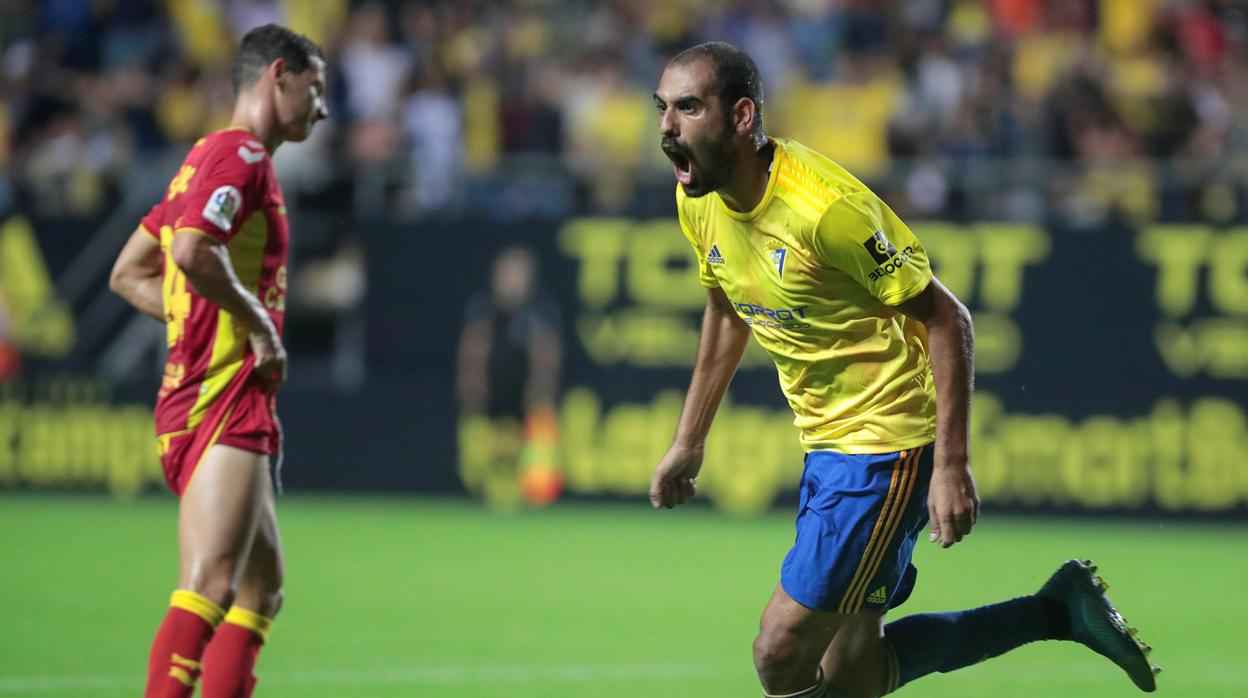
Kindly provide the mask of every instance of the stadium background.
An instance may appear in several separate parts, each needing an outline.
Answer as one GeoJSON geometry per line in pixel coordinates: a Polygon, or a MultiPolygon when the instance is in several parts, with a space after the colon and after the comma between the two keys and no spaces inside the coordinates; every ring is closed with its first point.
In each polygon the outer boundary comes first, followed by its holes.
{"type": "MultiPolygon", "coordinates": [[[[106,291],[107,272],[124,239],[164,188],[193,139],[229,119],[228,61],[237,36],[264,21],[281,21],[323,43],[330,63],[330,117],[309,143],[282,147],[275,161],[288,200],[294,241],[287,339],[293,366],[280,406],[288,441],[284,507],[295,602],[280,623],[292,628],[262,661],[276,695],[753,695],[747,642],[786,543],[801,451],[766,357],[748,353],[710,439],[702,490],[715,507],[662,515],[642,512],[649,471],[670,438],[693,356],[702,297],[674,218],[672,174],[659,149],[650,95],[667,56],[700,40],[727,39],[750,51],[765,77],[767,130],[825,151],[878,190],[933,250],[937,274],[974,310],[979,343],[973,455],[991,526],[953,554],[920,553],[926,581],[912,602],[918,610],[970,605],[1030,590],[1064,557],[1083,553],[1116,561],[1123,590],[1181,696],[1243,695],[1248,679],[1228,626],[1244,581],[1248,471],[1248,9],[1240,2],[1160,0],[858,0],[362,3],[339,0],[53,0],[0,3],[0,532],[0,587],[14,603],[0,615],[0,695],[125,695],[173,574],[173,515],[152,446],[149,406],[160,378],[163,331],[106,291]],[[536,252],[542,293],[558,316],[563,352],[557,441],[545,457],[564,478],[565,497],[551,508],[491,513],[482,508],[484,427],[456,407],[455,353],[469,300],[487,286],[495,254],[518,243],[536,252]],[[102,611],[86,631],[64,610],[64,599],[102,611]],[[87,648],[115,640],[113,628],[126,628],[116,656],[87,648]],[[392,601],[347,612],[360,594],[392,601]],[[677,637],[703,637],[691,659],[677,637]]],[[[1129,695],[1121,678],[1079,654],[1044,647],[914,689],[914,694],[1129,695]]]]}

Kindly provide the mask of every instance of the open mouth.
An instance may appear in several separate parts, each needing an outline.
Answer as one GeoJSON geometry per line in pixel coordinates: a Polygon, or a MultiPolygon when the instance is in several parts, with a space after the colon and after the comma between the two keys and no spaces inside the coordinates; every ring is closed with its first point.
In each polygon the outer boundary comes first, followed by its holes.
{"type": "Polygon", "coordinates": [[[683,185],[687,185],[691,183],[692,179],[692,161],[688,156],[679,150],[664,148],[664,151],[673,164],[676,179],[683,185]]]}

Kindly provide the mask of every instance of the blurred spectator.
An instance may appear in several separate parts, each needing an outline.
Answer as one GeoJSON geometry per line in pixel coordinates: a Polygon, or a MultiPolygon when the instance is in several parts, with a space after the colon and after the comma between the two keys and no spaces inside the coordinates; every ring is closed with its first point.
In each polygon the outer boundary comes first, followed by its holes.
{"type": "Polygon", "coordinates": [[[564,109],[568,148],[567,155],[570,167],[584,177],[589,184],[594,203],[608,211],[621,210],[631,198],[639,169],[647,150],[657,153],[657,128],[651,116],[651,104],[647,94],[629,80],[618,57],[603,54],[588,60],[570,81],[565,92],[564,109]]]}
{"type": "Polygon", "coordinates": [[[389,29],[390,21],[386,7],[378,2],[371,2],[362,6],[354,13],[337,62],[346,82],[348,117],[363,122],[379,122],[393,116],[397,110],[399,95],[409,68],[409,58],[404,50],[393,42],[389,29]]]}
{"type": "Polygon", "coordinates": [[[409,203],[416,211],[435,211],[444,208],[449,202],[457,184],[462,147],[460,106],[450,93],[443,75],[432,68],[423,75],[407,98],[402,111],[403,131],[409,143],[409,167],[411,179],[409,203]]]}

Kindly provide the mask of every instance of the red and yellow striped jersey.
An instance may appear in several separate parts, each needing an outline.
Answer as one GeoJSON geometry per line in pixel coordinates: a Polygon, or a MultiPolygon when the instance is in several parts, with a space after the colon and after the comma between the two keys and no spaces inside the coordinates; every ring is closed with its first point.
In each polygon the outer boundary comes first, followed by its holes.
{"type": "Polygon", "coordinates": [[[260,299],[280,333],[283,327],[289,235],[284,202],[268,152],[248,131],[235,129],[214,133],[197,141],[161,199],[142,220],[140,228],[160,242],[164,257],[162,288],[167,333],[168,357],[155,412],[158,435],[193,430],[217,401],[231,399],[249,380],[254,360],[247,334],[231,315],[198,294],[172,259],[171,246],[175,234],[204,234],[224,244],[240,282],[260,299]]]}
{"type": "Polygon", "coordinates": [[[839,165],[795,141],[773,138],[774,153],[764,197],[751,212],[731,211],[716,193],[689,199],[678,184],[677,199],[680,226],[696,252],[701,285],[721,288],[777,365],[781,387],[793,411],[804,449],[860,454],[887,453],[932,442],[935,434],[935,390],[928,357],[926,327],[892,307],[920,293],[932,279],[927,253],[912,232],[880,199],[839,165]]]}

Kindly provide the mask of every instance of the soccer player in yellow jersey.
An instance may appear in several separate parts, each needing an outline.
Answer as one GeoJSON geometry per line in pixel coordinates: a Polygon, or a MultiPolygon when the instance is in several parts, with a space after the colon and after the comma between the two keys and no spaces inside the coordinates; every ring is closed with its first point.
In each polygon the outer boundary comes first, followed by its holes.
{"type": "Polygon", "coordinates": [[[1116,662],[1143,691],[1156,689],[1147,646],[1137,641],[1104,595],[1104,585],[1089,562],[1067,561],[1036,594],[966,611],[913,615],[885,624],[884,613],[907,600],[917,576],[910,559],[917,537],[930,519],[930,540],[949,548],[972,532],[980,504],[970,467],[968,429],[973,379],[973,328],[968,310],[932,274],[923,244],[883,201],[835,162],[791,140],[768,138],[763,131],[763,93],[758,70],[747,55],[727,43],[709,43],[685,50],[668,63],[654,96],[664,149],[675,169],[679,222],[697,257],[700,281],[708,292],[695,368],[673,444],[655,469],[649,494],[654,507],[675,507],[694,495],[706,435],[751,333],[774,360],[806,452],[795,542],[782,565],[780,582],[763,614],[753,653],[766,696],[881,696],[928,673],[952,671],[1040,639],[1077,641],[1116,662]]]}

